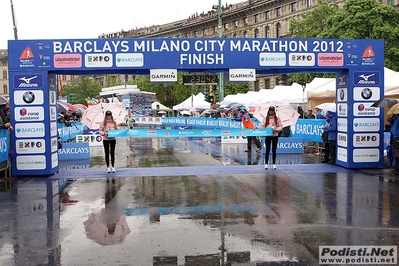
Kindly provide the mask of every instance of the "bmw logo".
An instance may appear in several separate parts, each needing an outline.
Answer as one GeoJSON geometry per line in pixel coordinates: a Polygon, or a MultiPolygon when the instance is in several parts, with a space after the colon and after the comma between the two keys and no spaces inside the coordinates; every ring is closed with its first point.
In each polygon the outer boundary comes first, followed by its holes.
{"type": "Polygon", "coordinates": [[[367,100],[371,98],[372,96],[372,90],[370,88],[366,88],[362,90],[361,95],[363,99],[367,100]]]}
{"type": "Polygon", "coordinates": [[[340,97],[341,101],[344,100],[345,96],[345,93],[343,89],[341,89],[340,92],[340,97]]]}
{"type": "Polygon", "coordinates": [[[26,103],[30,104],[34,102],[35,98],[35,96],[33,92],[29,91],[28,91],[24,93],[23,96],[23,101],[26,103]]]}

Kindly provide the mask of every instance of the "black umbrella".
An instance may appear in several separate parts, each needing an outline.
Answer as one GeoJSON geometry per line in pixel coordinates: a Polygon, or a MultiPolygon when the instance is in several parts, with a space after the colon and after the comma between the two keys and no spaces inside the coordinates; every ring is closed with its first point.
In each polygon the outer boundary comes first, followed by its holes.
{"type": "Polygon", "coordinates": [[[380,107],[389,108],[398,103],[399,103],[399,101],[398,99],[384,98],[375,102],[370,106],[373,107],[380,107]]]}

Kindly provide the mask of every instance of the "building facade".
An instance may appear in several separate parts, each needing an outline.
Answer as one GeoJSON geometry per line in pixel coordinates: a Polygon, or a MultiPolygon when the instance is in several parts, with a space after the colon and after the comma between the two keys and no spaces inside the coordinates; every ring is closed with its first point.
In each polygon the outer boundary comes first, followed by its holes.
{"type": "MultiPolygon", "coordinates": [[[[221,24],[219,18],[218,8],[210,11],[199,14],[195,14],[186,19],[169,23],[167,24],[101,35],[100,38],[214,38],[219,36],[219,23],[222,29],[222,37],[227,38],[287,38],[292,37],[290,30],[290,20],[300,18],[301,14],[317,7],[317,0],[249,0],[239,3],[222,6],[221,24]]],[[[277,85],[283,84],[288,85],[291,83],[287,75],[265,76],[258,75],[256,81],[249,83],[250,90],[255,91],[262,89],[270,89],[277,85]]],[[[381,3],[397,7],[398,9],[399,4],[399,0],[380,0],[381,3]]],[[[336,0],[332,1],[340,7],[344,4],[345,0],[336,0]]]]}

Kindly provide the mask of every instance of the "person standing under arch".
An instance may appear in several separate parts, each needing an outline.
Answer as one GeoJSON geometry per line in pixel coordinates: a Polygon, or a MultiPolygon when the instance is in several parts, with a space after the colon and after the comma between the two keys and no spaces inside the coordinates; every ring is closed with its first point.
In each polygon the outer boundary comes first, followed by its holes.
{"type": "Polygon", "coordinates": [[[270,152],[271,149],[272,151],[272,168],[276,170],[276,156],[278,140],[279,132],[281,132],[283,128],[281,120],[276,114],[274,106],[270,106],[268,110],[267,116],[264,118],[260,126],[262,128],[270,128],[274,131],[272,136],[266,136],[265,139],[266,149],[265,160],[265,164],[264,169],[268,169],[268,164],[270,152]]]}
{"type": "Polygon", "coordinates": [[[104,121],[100,123],[99,134],[104,137],[103,138],[103,144],[105,155],[105,160],[107,167],[107,172],[110,173],[115,173],[116,171],[114,167],[115,161],[115,155],[116,139],[114,138],[109,138],[108,135],[108,131],[118,129],[117,123],[116,122],[113,118],[112,112],[110,111],[106,111],[105,114],[104,121]],[[108,157],[111,157],[111,167],[113,168],[110,168],[110,158],[108,157]]]}
{"type": "MultiPolygon", "coordinates": [[[[246,109],[242,108],[239,112],[239,117],[238,117],[233,120],[237,121],[241,121],[242,123],[243,128],[248,129],[254,129],[256,128],[252,120],[252,118],[250,114],[246,112],[246,109]]],[[[261,144],[257,137],[255,136],[247,136],[247,150],[244,151],[250,153],[251,153],[252,147],[252,141],[254,142],[257,148],[256,152],[260,152],[262,149],[261,144]]]]}

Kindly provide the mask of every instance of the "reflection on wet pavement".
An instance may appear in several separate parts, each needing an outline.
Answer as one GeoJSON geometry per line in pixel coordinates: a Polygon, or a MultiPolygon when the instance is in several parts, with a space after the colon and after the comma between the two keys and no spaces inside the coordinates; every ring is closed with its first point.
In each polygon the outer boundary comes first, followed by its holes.
{"type": "MultiPolygon", "coordinates": [[[[225,165],[226,171],[217,175],[185,175],[128,177],[113,178],[108,174],[91,178],[49,179],[15,179],[12,185],[12,191],[0,193],[1,240],[0,249],[0,265],[230,265],[265,265],[272,262],[285,262],[310,265],[318,263],[318,246],[323,245],[396,245],[399,241],[399,198],[397,184],[381,181],[378,176],[367,175],[360,171],[317,172],[300,174],[309,164],[299,163],[296,172],[282,170],[245,174],[230,173],[228,164],[254,164],[252,160],[258,160],[261,165],[264,156],[251,155],[249,163],[248,155],[231,147],[217,147],[211,143],[188,143],[184,141],[161,141],[145,140],[143,144],[138,140],[131,150],[121,144],[118,155],[120,167],[188,166],[205,165],[214,166],[225,165]]],[[[290,160],[290,156],[280,156],[281,160],[290,160]]],[[[89,168],[104,167],[100,163],[89,168]]],[[[303,156],[302,161],[310,162],[307,157],[303,156]]]]}

